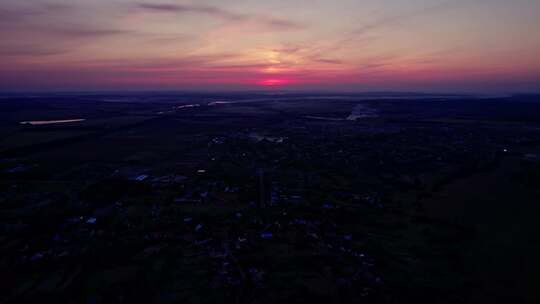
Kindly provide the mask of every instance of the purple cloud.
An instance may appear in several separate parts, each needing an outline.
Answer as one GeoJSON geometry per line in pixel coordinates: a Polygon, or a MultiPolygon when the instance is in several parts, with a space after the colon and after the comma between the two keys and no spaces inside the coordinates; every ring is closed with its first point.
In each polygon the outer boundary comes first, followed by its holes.
{"type": "Polygon", "coordinates": [[[181,5],[179,4],[162,4],[144,3],[140,3],[136,6],[140,9],[156,12],[167,13],[194,13],[211,15],[225,19],[236,20],[245,20],[247,16],[240,14],[236,14],[216,7],[206,6],[181,5]]]}
{"type": "Polygon", "coordinates": [[[70,38],[97,38],[101,37],[118,35],[129,34],[133,32],[131,31],[115,29],[107,29],[79,27],[75,26],[76,27],[64,28],[54,28],[44,29],[49,33],[70,38]]]}
{"type": "Polygon", "coordinates": [[[136,4],[137,9],[155,13],[195,14],[199,14],[206,15],[226,20],[230,22],[250,22],[261,26],[267,28],[275,30],[295,30],[304,29],[306,26],[295,21],[271,17],[262,15],[253,16],[246,14],[240,14],[212,6],[187,5],[175,4],[165,4],[143,3],[136,4]]]}
{"type": "Polygon", "coordinates": [[[20,45],[6,45],[0,49],[0,55],[13,57],[14,56],[18,57],[27,56],[31,57],[40,56],[49,56],[63,54],[67,52],[67,50],[58,48],[54,48],[45,46],[38,44],[24,44],[20,45]]]}

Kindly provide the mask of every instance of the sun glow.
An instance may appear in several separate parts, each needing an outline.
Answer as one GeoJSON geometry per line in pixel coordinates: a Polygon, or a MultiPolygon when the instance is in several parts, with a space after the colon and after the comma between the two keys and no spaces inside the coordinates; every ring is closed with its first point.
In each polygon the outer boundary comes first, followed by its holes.
{"type": "Polygon", "coordinates": [[[284,79],[281,79],[274,78],[270,79],[264,79],[258,82],[259,85],[273,87],[286,85],[290,83],[288,80],[284,79]]]}
{"type": "Polygon", "coordinates": [[[270,74],[282,73],[290,70],[290,69],[283,67],[274,66],[270,66],[263,69],[262,72],[270,74]]]}

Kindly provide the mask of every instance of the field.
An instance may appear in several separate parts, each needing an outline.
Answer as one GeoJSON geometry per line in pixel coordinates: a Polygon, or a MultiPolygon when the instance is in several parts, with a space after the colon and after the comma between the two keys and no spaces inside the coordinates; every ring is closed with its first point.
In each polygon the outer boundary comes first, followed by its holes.
{"type": "Polygon", "coordinates": [[[199,94],[177,93],[147,94],[72,94],[34,96],[10,95],[0,99],[0,282],[6,291],[0,297],[0,303],[28,303],[61,301],[99,303],[128,303],[137,301],[167,303],[304,303],[308,302],[365,303],[536,303],[540,300],[539,225],[536,219],[540,206],[540,101],[536,95],[489,98],[406,94],[402,96],[287,94],[199,94]],[[23,121],[84,119],[84,121],[41,125],[22,125],[23,121]]]}

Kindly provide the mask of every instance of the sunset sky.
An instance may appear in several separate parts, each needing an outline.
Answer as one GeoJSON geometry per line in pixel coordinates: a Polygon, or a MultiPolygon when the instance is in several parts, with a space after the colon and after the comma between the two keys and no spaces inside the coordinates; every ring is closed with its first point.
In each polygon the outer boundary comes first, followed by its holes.
{"type": "Polygon", "coordinates": [[[0,90],[108,90],[112,89],[215,90],[260,90],[273,89],[347,91],[391,90],[395,91],[508,92],[540,91],[540,0],[227,0],[0,0],[0,90]]]}

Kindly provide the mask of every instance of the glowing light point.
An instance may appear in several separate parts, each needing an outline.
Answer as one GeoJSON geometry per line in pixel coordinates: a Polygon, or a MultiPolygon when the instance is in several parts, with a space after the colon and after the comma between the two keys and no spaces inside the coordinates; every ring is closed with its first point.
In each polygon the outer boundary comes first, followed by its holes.
{"type": "Polygon", "coordinates": [[[280,86],[285,85],[289,83],[287,80],[283,79],[264,79],[259,82],[260,85],[267,86],[280,86]]]}

